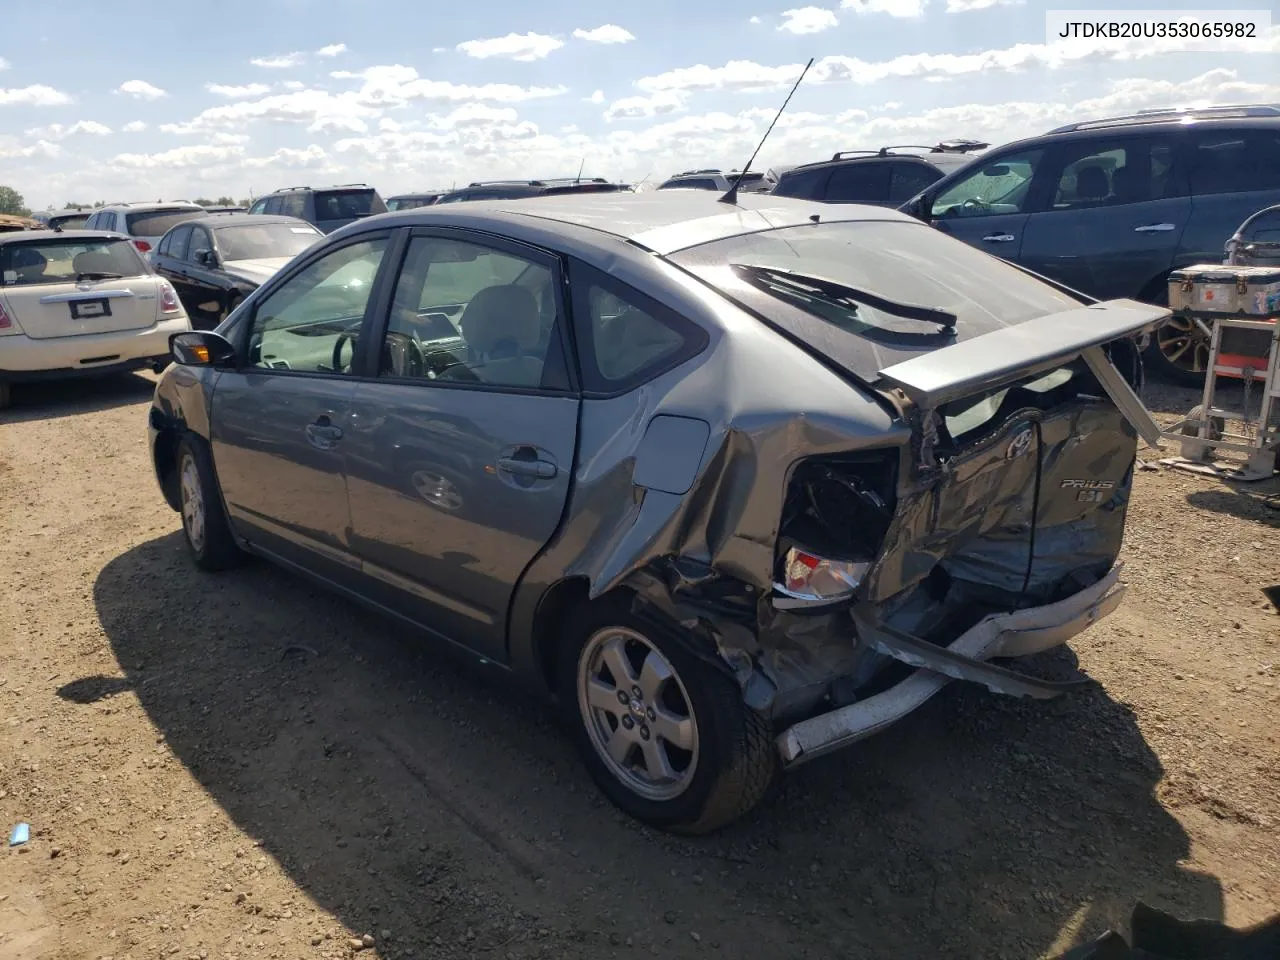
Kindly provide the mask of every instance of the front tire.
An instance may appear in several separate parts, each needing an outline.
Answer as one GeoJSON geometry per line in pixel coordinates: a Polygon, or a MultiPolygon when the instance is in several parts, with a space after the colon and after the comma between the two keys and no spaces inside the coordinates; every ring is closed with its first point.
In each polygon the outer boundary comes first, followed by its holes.
{"type": "Polygon", "coordinates": [[[628,597],[619,596],[583,606],[570,617],[558,667],[558,691],[565,716],[590,774],[604,794],[627,814],[655,827],[690,834],[709,833],[744,815],[761,800],[775,779],[778,760],[768,721],[745,705],[737,682],[686,651],[667,631],[639,618],[631,611],[628,597]]]}
{"type": "Polygon", "coordinates": [[[196,565],[202,570],[215,571],[227,569],[242,562],[244,555],[235,542],[222,503],[208,447],[203,439],[189,434],[180,442],[178,462],[178,478],[183,530],[188,549],[196,565]]]}

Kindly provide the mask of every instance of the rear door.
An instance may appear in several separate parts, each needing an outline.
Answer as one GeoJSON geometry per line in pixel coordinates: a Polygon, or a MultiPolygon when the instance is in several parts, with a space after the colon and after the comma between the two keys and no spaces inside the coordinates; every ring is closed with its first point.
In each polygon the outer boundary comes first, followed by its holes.
{"type": "Polygon", "coordinates": [[[566,503],[574,467],[579,401],[568,375],[560,262],[542,250],[469,232],[416,230],[407,250],[388,316],[367,357],[373,375],[355,388],[345,443],[353,546],[367,578],[364,589],[392,609],[499,662],[506,660],[505,623],[513,591],[525,569],[557,529],[566,503]],[[454,321],[444,309],[465,305],[454,321]]]}
{"type": "Polygon", "coordinates": [[[1207,262],[1216,263],[1223,259],[1226,241],[1248,217],[1259,210],[1280,202],[1280,127],[1272,123],[1267,127],[1225,129],[1216,125],[1208,129],[1192,131],[1186,139],[1191,198],[1191,216],[1174,263],[1175,267],[1207,262]]]}
{"type": "Polygon", "coordinates": [[[1024,229],[1041,193],[1042,169],[1046,151],[1042,148],[1014,150],[1004,154],[997,154],[943,187],[926,202],[930,208],[923,213],[935,228],[984,251],[1009,261],[1021,262],[1024,229]]]}
{"type": "Polygon", "coordinates": [[[189,281],[186,259],[192,227],[183,225],[172,229],[166,236],[156,255],[152,259],[153,265],[158,272],[172,283],[189,314],[195,309],[196,303],[195,296],[189,281]]]}
{"type": "Polygon", "coordinates": [[[28,337],[40,339],[119,332],[153,327],[159,316],[158,282],[126,239],[64,239],[0,246],[0,291],[6,310],[28,337]]]}
{"type": "Polygon", "coordinates": [[[361,236],[311,255],[262,292],[240,339],[241,361],[237,369],[220,373],[212,401],[211,442],[223,498],[235,530],[252,543],[335,582],[350,585],[357,577],[358,564],[351,558],[344,458],[348,443],[347,419],[356,385],[351,364],[374,292],[383,281],[390,233],[361,236]]]}
{"type": "Polygon", "coordinates": [[[1135,298],[1170,269],[1192,209],[1177,155],[1177,139],[1169,134],[1094,139],[1065,143],[1056,148],[1046,164],[1048,190],[1043,208],[1028,219],[1019,260],[1026,267],[1099,299],[1135,298]]]}

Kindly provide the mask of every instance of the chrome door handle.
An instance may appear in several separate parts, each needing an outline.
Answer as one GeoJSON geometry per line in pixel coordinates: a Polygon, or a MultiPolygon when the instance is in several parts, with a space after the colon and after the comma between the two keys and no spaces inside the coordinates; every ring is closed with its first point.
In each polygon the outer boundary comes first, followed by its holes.
{"type": "Polygon", "coordinates": [[[1157,223],[1153,224],[1142,225],[1134,228],[1134,232],[1167,232],[1172,231],[1176,228],[1174,223],[1157,223]]]}
{"type": "Polygon", "coordinates": [[[1016,239],[1015,235],[1006,233],[1004,234],[993,234],[982,237],[982,242],[1011,242],[1016,239]]]}
{"type": "Polygon", "coordinates": [[[497,460],[498,469],[513,475],[541,479],[550,479],[555,477],[558,471],[555,464],[544,460],[529,460],[504,457],[497,460]]]}

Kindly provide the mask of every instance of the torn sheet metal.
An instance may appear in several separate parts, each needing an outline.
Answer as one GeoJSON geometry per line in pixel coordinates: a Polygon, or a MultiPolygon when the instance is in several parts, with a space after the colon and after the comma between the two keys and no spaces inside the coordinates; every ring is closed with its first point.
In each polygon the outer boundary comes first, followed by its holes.
{"type": "MultiPolygon", "coordinates": [[[[1122,565],[1118,564],[1093,585],[1057,603],[987,617],[950,644],[946,650],[975,661],[1001,656],[1021,655],[1054,646],[1113,612],[1119,605],[1125,589],[1118,583],[1122,565]]],[[[923,668],[889,689],[850,705],[795,724],[779,735],[776,742],[783,761],[790,765],[809,760],[873,734],[914,711],[950,681],[949,675],[923,668]]]]}

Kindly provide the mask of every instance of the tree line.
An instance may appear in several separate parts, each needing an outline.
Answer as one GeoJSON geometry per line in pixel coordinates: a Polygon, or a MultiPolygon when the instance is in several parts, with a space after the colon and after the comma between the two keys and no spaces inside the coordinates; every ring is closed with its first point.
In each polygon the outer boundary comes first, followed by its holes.
{"type": "MultiPolygon", "coordinates": [[[[31,211],[26,205],[24,197],[15,189],[8,186],[0,185],[0,214],[8,214],[22,216],[31,216],[31,211]]],[[[194,202],[201,206],[232,206],[249,207],[252,202],[251,197],[237,201],[230,196],[223,195],[215,199],[205,198],[197,198],[194,202]]],[[[63,204],[62,209],[77,210],[95,209],[105,206],[106,202],[100,200],[91,203],[72,201],[68,201],[63,204]]]]}

